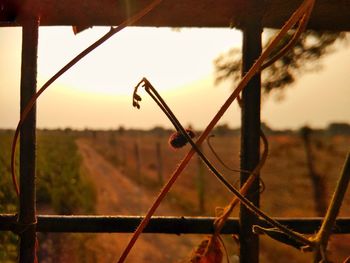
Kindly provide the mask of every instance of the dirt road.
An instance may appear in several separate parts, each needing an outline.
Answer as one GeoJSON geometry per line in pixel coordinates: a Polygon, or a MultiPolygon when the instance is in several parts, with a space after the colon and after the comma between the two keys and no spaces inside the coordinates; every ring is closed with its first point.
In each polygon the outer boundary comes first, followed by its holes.
{"type": "MultiPolygon", "coordinates": [[[[155,196],[146,190],[137,185],[126,177],[117,169],[94,150],[90,144],[82,139],[76,141],[83,159],[83,165],[86,170],[91,181],[95,184],[97,195],[96,213],[100,215],[115,215],[119,214],[128,215],[136,215],[145,214],[145,212],[151,204],[155,196]]],[[[128,258],[127,262],[178,262],[189,254],[194,246],[198,243],[199,237],[195,237],[170,235],[143,234],[136,244],[128,258]]],[[[98,262],[115,262],[132,234],[98,234],[85,245],[93,252],[98,262]]],[[[165,214],[174,209],[166,205],[162,205],[157,214],[165,214]]]]}

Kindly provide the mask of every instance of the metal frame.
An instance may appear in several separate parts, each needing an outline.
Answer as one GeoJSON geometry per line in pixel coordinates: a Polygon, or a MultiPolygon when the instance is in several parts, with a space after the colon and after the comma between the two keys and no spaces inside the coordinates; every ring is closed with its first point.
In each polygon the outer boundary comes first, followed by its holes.
{"type": "MultiPolygon", "coordinates": [[[[73,215],[69,216],[53,215],[37,215],[36,232],[73,233],[132,233],[142,220],[142,216],[93,216],[73,215]]],[[[211,217],[174,217],[156,216],[151,219],[148,225],[145,229],[144,233],[180,234],[210,234],[214,232],[214,227],[213,225],[215,218],[211,217]]],[[[274,218],[287,227],[304,234],[315,234],[321,225],[323,218],[319,217],[305,218],[274,218]]],[[[0,231],[12,231],[18,234],[18,227],[17,216],[13,214],[2,214],[0,217],[0,231]]],[[[346,234],[350,233],[350,218],[338,218],[336,222],[336,226],[334,230],[334,234],[346,234]]],[[[226,223],[221,232],[223,234],[238,234],[240,226],[239,219],[235,218],[231,218],[226,223]]],[[[255,222],[263,227],[269,226],[265,221],[259,219],[255,222]]]]}
{"type": "MultiPolygon", "coordinates": [[[[259,163],[260,157],[260,110],[261,76],[260,71],[249,81],[242,93],[241,112],[241,162],[240,166],[243,171],[253,171],[259,163]]],[[[240,237],[240,255],[247,255],[240,259],[241,263],[259,263],[259,237],[252,232],[253,225],[257,224],[258,218],[251,211],[241,204],[239,217],[240,227],[240,237]]],[[[262,29],[260,16],[243,26],[242,71],[242,76],[249,70],[261,53],[262,49],[262,41],[261,37],[262,29]]],[[[259,178],[257,178],[247,192],[247,198],[258,207],[260,198],[259,189],[259,178]]],[[[246,173],[240,173],[240,183],[242,187],[250,175],[246,173]]]]}
{"type": "MultiPolygon", "coordinates": [[[[36,107],[34,106],[28,115],[27,119],[23,123],[20,133],[20,204],[18,220],[18,225],[21,226],[18,232],[20,239],[20,245],[19,262],[34,262],[36,257],[35,253],[36,235],[36,200],[35,196],[36,152],[36,107]]],[[[21,115],[32,96],[36,93],[37,69],[38,30],[39,28],[38,19],[32,19],[27,21],[22,28],[22,54],[21,77],[21,91],[20,95],[21,115]]]]}
{"type": "MultiPolygon", "coordinates": [[[[20,235],[20,262],[35,262],[35,248],[36,232],[81,232],[85,233],[92,232],[98,233],[109,232],[133,232],[142,217],[104,216],[54,216],[36,215],[35,198],[35,170],[36,114],[35,107],[29,115],[21,130],[20,165],[20,208],[19,215],[0,215],[0,231],[12,231],[20,235]]],[[[243,93],[242,122],[242,151],[241,168],[245,170],[252,170],[259,161],[260,106],[260,75],[252,79],[243,93]]],[[[35,19],[23,22],[22,45],[21,99],[21,112],[36,90],[37,49],[38,43],[38,23],[35,19]]],[[[223,234],[243,234],[245,238],[241,240],[241,262],[257,263],[259,259],[259,238],[251,233],[251,225],[258,223],[264,225],[264,222],[254,216],[244,208],[240,208],[240,219],[229,219],[222,231],[223,234]]],[[[144,232],[151,233],[188,234],[208,234],[213,232],[213,218],[183,217],[154,217],[144,232]]],[[[260,54],[261,50],[261,35],[262,27],[258,18],[256,22],[243,26],[244,37],[243,50],[243,71],[246,71],[260,54]]],[[[316,232],[323,218],[279,218],[280,222],[299,232],[309,234],[316,232]]],[[[337,219],[337,227],[333,233],[350,233],[350,218],[337,219]]],[[[259,204],[258,183],[257,181],[248,196],[255,204],[259,204]]],[[[247,178],[242,174],[241,179],[243,183],[247,178]]]]}
{"type": "MultiPolygon", "coordinates": [[[[263,27],[276,28],[281,28],[285,22],[300,4],[302,0],[248,0],[244,1],[240,0],[179,0],[175,1],[164,1],[151,13],[135,24],[139,26],[172,27],[226,27],[231,26],[236,27],[240,26],[242,21],[255,19],[260,12],[264,12],[262,23],[263,27]],[[255,8],[257,1],[259,6],[255,8]]],[[[69,26],[73,25],[88,26],[106,26],[117,25],[124,21],[130,14],[134,14],[149,4],[150,0],[105,0],[101,1],[89,0],[52,0],[48,1],[36,0],[1,0],[0,5],[0,26],[20,26],[27,17],[40,15],[40,24],[44,26],[69,26]]],[[[350,2],[343,0],[317,0],[308,27],[317,30],[330,30],[339,31],[350,30],[350,2]]]]}

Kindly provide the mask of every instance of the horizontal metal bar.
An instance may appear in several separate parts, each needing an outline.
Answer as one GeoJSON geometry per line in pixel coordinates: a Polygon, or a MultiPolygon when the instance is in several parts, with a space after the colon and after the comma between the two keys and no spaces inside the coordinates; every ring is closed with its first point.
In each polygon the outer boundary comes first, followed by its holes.
{"type": "MultiPolygon", "coordinates": [[[[300,4],[301,0],[273,0],[263,1],[263,7],[255,5],[253,1],[211,0],[179,0],[175,1],[164,1],[155,9],[135,24],[139,26],[174,27],[226,27],[239,26],[242,21],[247,21],[257,17],[257,12],[264,11],[262,22],[262,27],[280,28],[300,4]]],[[[118,25],[129,16],[144,8],[151,0],[130,0],[126,1],[106,0],[102,1],[90,0],[45,0],[29,0],[25,1],[15,0],[4,0],[0,10],[0,26],[21,26],[26,18],[39,16],[41,25],[48,26],[77,25],[118,25]]],[[[339,1],[317,0],[307,28],[319,30],[334,30],[339,31],[350,30],[350,1],[339,1]]]]}
{"type": "MultiPolygon", "coordinates": [[[[140,222],[142,218],[141,216],[88,216],[82,215],[72,216],[50,215],[39,215],[37,218],[37,232],[51,232],[100,233],[129,233],[134,231],[140,222]]],[[[208,234],[213,233],[214,229],[213,227],[214,217],[153,217],[144,232],[149,233],[180,234],[208,234]]],[[[315,233],[319,228],[323,219],[314,217],[312,218],[275,218],[282,224],[300,233],[309,234],[315,233]]],[[[25,227],[17,224],[17,216],[13,214],[0,214],[0,231],[11,231],[18,232],[20,227],[25,227]]],[[[334,230],[334,234],[346,234],[350,233],[350,218],[338,218],[336,222],[336,226],[334,230]]],[[[238,218],[233,218],[228,220],[221,234],[238,234],[238,218]]],[[[264,227],[268,227],[267,223],[261,220],[258,224],[264,227]]]]}

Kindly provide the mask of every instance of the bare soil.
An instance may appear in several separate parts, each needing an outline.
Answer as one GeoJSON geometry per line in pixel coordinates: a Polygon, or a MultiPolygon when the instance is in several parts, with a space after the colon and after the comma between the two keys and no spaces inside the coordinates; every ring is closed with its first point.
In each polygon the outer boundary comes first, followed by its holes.
{"type": "MultiPolygon", "coordinates": [[[[83,161],[83,165],[91,181],[95,184],[97,197],[96,208],[97,215],[143,215],[155,198],[154,194],[139,186],[128,178],[119,170],[100,155],[93,148],[88,142],[81,138],[77,142],[83,161]]],[[[128,258],[127,262],[176,262],[190,254],[191,250],[199,243],[200,237],[196,236],[183,236],[155,234],[143,234],[136,243],[128,258]]],[[[94,260],[87,262],[115,262],[125,247],[131,235],[132,234],[120,234],[113,233],[109,234],[97,234],[84,245],[93,255],[94,260]]],[[[158,215],[165,214],[170,214],[175,209],[164,203],[157,212],[158,215]]]]}

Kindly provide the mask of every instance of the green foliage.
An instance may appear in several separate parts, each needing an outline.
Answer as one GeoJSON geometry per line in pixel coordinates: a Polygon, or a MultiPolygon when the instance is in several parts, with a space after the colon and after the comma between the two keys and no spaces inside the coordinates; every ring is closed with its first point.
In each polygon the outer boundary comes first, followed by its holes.
{"type": "MultiPolygon", "coordinates": [[[[81,161],[75,141],[74,136],[58,132],[44,131],[46,132],[38,132],[37,147],[37,196],[38,206],[45,205],[52,207],[55,212],[59,214],[71,214],[74,212],[91,212],[94,210],[95,198],[94,188],[91,184],[83,175],[81,168],[81,161]]],[[[0,213],[16,213],[18,203],[15,191],[12,184],[10,168],[10,155],[13,132],[8,132],[0,131],[0,213]]],[[[0,232],[0,262],[15,262],[17,255],[17,236],[11,233],[0,232]]]]}
{"type": "MultiPolygon", "coordinates": [[[[12,185],[11,179],[10,156],[10,148],[11,144],[12,134],[7,132],[2,132],[0,135],[0,213],[15,213],[17,210],[17,199],[15,191],[12,185]]],[[[17,245],[18,240],[17,236],[12,233],[4,232],[0,232],[0,262],[15,262],[17,255],[17,245]]]]}
{"type": "MultiPolygon", "coordinates": [[[[269,67],[263,71],[262,78],[262,85],[263,91],[267,94],[272,91],[278,90],[280,91],[288,85],[292,84],[300,74],[310,71],[320,69],[319,59],[330,53],[335,49],[332,47],[336,40],[340,39],[344,40],[346,36],[345,33],[307,31],[290,51],[269,67]]],[[[220,56],[215,60],[216,76],[216,81],[217,83],[227,79],[234,81],[238,81],[241,76],[241,52],[237,49],[232,49],[226,53],[220,56]]],[[[270,55],[272,57],[284,46],[289,42],[293,33],[289,33],[281,42],[274,52],[270,55]]]]}
{"type": "Polygon", "coordinates": [[[12,213],[16,211],[17,205],[17,199],[15,191],[13,187],[11,177],[10,156],[11,154],[10,149],[12,137],[12,134],[3,132],[5,133],[0,133],[0,212],[12,213]]]}
{"type": "Polygon", "coordinates": [[[86,212],[92,212],[94,203],[94,195],[92,187],[81,174],[80,164],[81,160],[73,137],[69,135],[65,136],[47,133],[42,133],[39,137],[37,152],[37,199],[38,203],[51,204],[55,211],[60,214],[70,214],[78,210],[86,212]]]}

